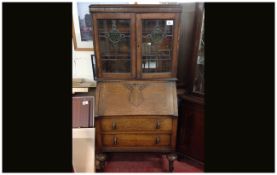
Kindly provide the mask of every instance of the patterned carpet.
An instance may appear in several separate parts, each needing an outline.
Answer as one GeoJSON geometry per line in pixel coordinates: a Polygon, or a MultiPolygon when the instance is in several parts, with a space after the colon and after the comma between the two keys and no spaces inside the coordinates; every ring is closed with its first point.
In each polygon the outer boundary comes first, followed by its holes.
{"type": "MultiPolygon", "coordinates": [[[[154,153],[110,153],[108,156],[105,167],[104,172],[139,172],[143,173],[148,172],[168,172],[168,161],[165,155],[158,154],[154,153]]],[[[174,172],[203,172],[203,166],[198,165],[190,163],[189,161],[177,161],[177,159],[174,163],[174,172]]]]}

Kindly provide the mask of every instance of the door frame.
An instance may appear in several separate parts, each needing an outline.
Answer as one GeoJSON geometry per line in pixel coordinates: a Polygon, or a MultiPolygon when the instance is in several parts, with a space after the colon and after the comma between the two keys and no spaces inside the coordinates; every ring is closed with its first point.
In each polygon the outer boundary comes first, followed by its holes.
{"type": "Polygon", "coordinates": [[[137,49],[137,68],[136,66],[137,72],[137,78],[145,79],[158,78],[172,78],[176,77],[177,73],[177,60],[179,48],[179,37],[180,32],[179,23],[180,15],[176,13],[154,13],[152,14],[148,13],[145,13],[141,14],[137,14],[136,17],[136,21],[137,37],[136,35],[137,41],[136,45],[137,49]],[[173,46],[172,59],[171,72],[169,73],[142,73],[142,65],[141,67],[142,61],[142,23],[141,21],[145,19],[156,19],[158,20],[163,19],[174,20],[174,31],[173,36],[174,34],[173,41],[173,46]]]}
{"type": "Polygon", "coordinates": [[[93,31],[92,31],[94,43],[95,43],[95,48],[96,64],[98,68],[97,71],[98,79],[115,79],[113,78],[122,79],[135,78],[136,76],[136,63],[135,58],[136,60],[135,43],[135,15],[134,13],[124,13],[120,14],[112,13],[98,13],[96,14],[92,14],[93,26],[93,31]],[[106,73],[102,71],[102,67],[100,47],[99,45],[100,43],[98,37],[98,27],[97,20],[100,19],[105,19],[109,20],[114,19],[129,19],[130,21],[130,50],[131,54],[130,67],[130,73],[106,73]]]}

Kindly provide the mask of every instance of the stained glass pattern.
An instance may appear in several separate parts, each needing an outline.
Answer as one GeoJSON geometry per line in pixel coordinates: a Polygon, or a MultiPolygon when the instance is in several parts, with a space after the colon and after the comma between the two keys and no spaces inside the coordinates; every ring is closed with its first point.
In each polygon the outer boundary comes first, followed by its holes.
{"type": "Polygon", "coordinates": [[[170,72],[171,70],[173,47],[172,49],[173,43],[173,32],[174,26],[172,23],[168,25],[168,20],[148,20],[144,19],[146,20],[142,20],[142,72],[145,73],[155,73],[170,72]]]}

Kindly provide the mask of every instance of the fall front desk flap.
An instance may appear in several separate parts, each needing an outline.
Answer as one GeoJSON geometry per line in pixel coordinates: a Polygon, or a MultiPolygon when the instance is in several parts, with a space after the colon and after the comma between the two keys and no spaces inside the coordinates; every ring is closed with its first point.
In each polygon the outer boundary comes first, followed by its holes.
{"type": "Polygon", "coordinates": [[[178,116],[177,103],[176,86],[174,81],[111,81],[105,82],[98,82],[97,86],[96,105],[96,116],[103,116],[126,115],[171,115],[178,116]]]}

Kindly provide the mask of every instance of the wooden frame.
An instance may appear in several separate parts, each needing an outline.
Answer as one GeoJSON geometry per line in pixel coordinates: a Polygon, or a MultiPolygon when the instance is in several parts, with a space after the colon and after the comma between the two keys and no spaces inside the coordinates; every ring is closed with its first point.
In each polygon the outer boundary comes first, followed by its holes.
{"type": "MultiPolygon", "coordinates": [[[[82,41],[81,39],[81,35],[79,23],[78,12],[77,6],[77,2],[73,2],[73,14],[72,31],[72,38],[75,52],[76,51],[93,51],[93,42],[91,41],[82,41]]],[[[91,3],[85,2],[81,2],[84,3],[90,4],[91,3]]],[[[88,6],[88,12],[87,12],[89,15],[89,8],[88,6]]],[[[78,3],[80,3],[79,1],[78,3]]]]}
{"type": "Polygon", "coordinates": [[[175,13],[157,13],[153,14],[137,14],[136,17],[137,38],[137,73],[138,77],[143,79],[146,78],[171,78],[176,77],[178,51],[179,43],[178,45],[179,37],[179,15],[175,13]],[[162,19],[175,20],[174,32],[173,45],[171,72],[169,73],[142,73],[141,65],[142,61],[142,45],[141,47],[142,41],[142,25],[141,21],[145,19],[162,19]]]}
{"type": "Polygon", "coordinates": [[[135,50],[132,48],[135,48],[135,14],[128,13],[122,14],[104,13],[106,14],[94,14],[93,17],[93,24],[94,22],[93,29],[94,33],[93,38],[95,44],[96,62],[98,68],[97,71],[98,78],[108,78],[106,79],[113,78],[126,79],[130,78],[134,78],[136,74],[135,64],[135,50]],[[100,52],[99,41],[97,37],[98,35],[97,27],[98,29],[97,20],[99,19],[126,19],[130,20],[130,39],[131,59],[131,72],[129,73],[106,73],[102,72],[102,65],[100,52]]]}

